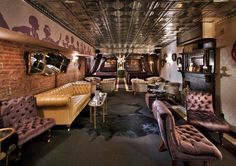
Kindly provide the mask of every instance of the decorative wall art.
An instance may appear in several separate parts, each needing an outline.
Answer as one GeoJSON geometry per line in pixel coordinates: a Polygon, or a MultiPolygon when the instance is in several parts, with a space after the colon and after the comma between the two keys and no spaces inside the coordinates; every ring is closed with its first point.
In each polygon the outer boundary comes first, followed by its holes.
{"type": "Polygon", "coordinates": [[[178,54],[174,53],[172,55],[172,60],[175,61],[176,61],[177,57],[177,55],[178,54]]]}
{"type": "Polygon", "coordinates": [[[94,52],[94,48],[90,45],[62,27],[42,14],[37,12],[30,7],[26,6],[23,1],[15,1],[13,5],[9,5],[9,2],[5,0],[6,1],[1,2],[0,23],[0,27],[29,36],[33,38],[57,45],[66,48],[77,51],[81,54],[92,55],[94,52]],[[20,13],[17,13],[16,17],[12,17],[11,14],[16,12],[15,6],[18,6],[22,9],[20,13]],[[6,9],[4,6],[8,6],[6,9]],[[57,31],[53,30],[57,28],[57,31]]]}
{"type": "Polygon", "coordinates": [[[233,60],[236,62],[236,40],[233,45],[232,51],[231,52],[233,60]]]}

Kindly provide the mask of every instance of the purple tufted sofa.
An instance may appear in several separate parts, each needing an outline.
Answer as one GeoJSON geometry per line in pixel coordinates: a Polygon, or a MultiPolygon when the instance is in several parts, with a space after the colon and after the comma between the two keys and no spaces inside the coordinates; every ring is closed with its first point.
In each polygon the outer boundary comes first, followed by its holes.
{"type": "Polygon", "coordinates": [[[223,116],[221,117],[217,116],[214,111],[213,106],[213,101],[212,94],[211,94],[207,92],[201,92],[189,91],[187,94],[186,100],[187,114],[187,122],[192,125],[202,127],[207,129],[211,131],[218,131],[219,133],[220,144],[222,144],[223,133],[229,131],[230,127],[228,123],[224,120],[223,116]]]}
{"type": "Polygon", "coordinates": [[[161,138],[162,138],[162,142],[159,151],[162,151],[165,146],[168,150],[172,160],[172,165],[176,165],[176,160],[187,161],[204,161],[204,165],[208,165],[210,160],[218,159],[222,159],[222,155],[220,151],[216,147],[216,146],[209,141],[204,135],[199,132],[196,128],[191,125],[182,125],[176,126],[174,118],[172,114],[165,104],[159,100],[155,100],[152,105],[152,109],[154,116],[157,120],[159,126],[161,138]]]}
{"type": "MultiPolygon", "coordinates": [[[[37,114],[35,102],[35,98],[32,96],[25,96],[21,97],[4,101],[1,101],[1,106],[0,119],[1,117],[2,126],[0,127],[10,127],[14,128],[18,136],[18,141],[17,143],[19,147],[29,140],[39,135],[48,130],[55,125],[55,123],[54,119],[47,119],[39,117],[37,114]]],[[[50,135],[49,133],[49,138],[48,143],[50,140],[50,135]]]]}

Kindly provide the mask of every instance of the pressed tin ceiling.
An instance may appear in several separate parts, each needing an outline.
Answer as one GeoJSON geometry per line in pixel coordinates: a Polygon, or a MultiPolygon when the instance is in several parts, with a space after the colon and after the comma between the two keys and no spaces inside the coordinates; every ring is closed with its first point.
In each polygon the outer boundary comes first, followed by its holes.
{"type": "MultiPolygon", "coordinates": [[[[229,2],[213,2],[213,0],[130,0],[24,0],[68,29],[76,35],[84,40],[96,48],[109,52],[125,52],[130,51],[146,53],[149,50],[153,50],[155,46],[164,46],[173,41],[176,40],[176,34],[179,32],[183,32],[191,29],[201,24],[205,21],[218,21],[228,17],[233,17],[236,13],[236,2],[228,1],[229,2]]],[[[214,0],[218,1],[222,0],[214,0]]]]}

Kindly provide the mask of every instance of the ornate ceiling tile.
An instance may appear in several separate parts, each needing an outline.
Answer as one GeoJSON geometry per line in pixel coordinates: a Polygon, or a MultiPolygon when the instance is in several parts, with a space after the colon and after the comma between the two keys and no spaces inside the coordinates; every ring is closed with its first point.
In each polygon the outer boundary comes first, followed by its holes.
{"type": "Polygon", "coordinates": [[[150,48],[154,48],[155,45],[163,46],[175,40],[177,32],[183,32],[191,29],[203,22],[214,22],[219,20],[236,14],[236,2],[213,3],[212,0],[180,0],[176,1],[170,0],[118,0],[74,0],[73,3],[65,0],[24,0],[42,12],[46,13],[56,21],[87,42],[97,48],[118,47],[120,50],[129,48],[135,50],[140,50],[140,47],[150,48]]]}

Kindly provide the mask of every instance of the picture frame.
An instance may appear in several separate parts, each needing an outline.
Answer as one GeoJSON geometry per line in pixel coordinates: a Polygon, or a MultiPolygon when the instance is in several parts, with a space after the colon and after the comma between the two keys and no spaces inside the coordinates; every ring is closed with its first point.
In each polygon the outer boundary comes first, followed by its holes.
{"type": "Polygon", "coordinates": [[[177,55],[178,54],[174,53],[172,55],[172,60],[175,61],[177,60],[177,55]]]}

